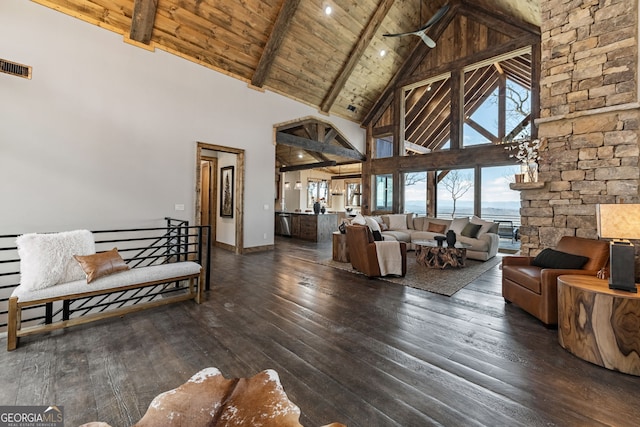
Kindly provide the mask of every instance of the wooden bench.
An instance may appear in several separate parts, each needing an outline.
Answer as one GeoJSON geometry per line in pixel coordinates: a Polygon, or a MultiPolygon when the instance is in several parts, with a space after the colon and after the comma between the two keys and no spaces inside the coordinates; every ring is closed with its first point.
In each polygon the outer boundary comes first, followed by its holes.
{"type": "Polygon", "coordinates": [[[7,350],[14,350],[18,345],[20,337],[60,329],[193,298],[199,304],[204,291],[209,289],[210,252],[206,244],[210,239],[210,228],[206,226],[189,226],[187,221],[166,218],[167,227],[138,228],[90,231],[85,230],[0,236],[0,321],[7,319],[5,324],[0,323],[0,329],[7,329],[7,350]]]}
{"type": "Polygon", "coordinates": [[[14,289],[8,304],[7,351],[16,349],[20,337],[100,320],[184,300],[193,299],[200,304],[202,289],[200,277],[203,273],[200,264],[190,261],[177,262],[134,268],[97,279],[88,285],[86,280],[79,280],[36,290],[30,290],[20,286],[14,289]],[[189,280],[188,291],[177,295],[84,315],[70,319],[70,302],[79,299],[122,292],[178,282],[189,280]],[[52,302],[63,301],[63,320],[21,328],[21,312],[25,308],[46,304],[48,313],[46,317],[51,318],[52,302]]]}

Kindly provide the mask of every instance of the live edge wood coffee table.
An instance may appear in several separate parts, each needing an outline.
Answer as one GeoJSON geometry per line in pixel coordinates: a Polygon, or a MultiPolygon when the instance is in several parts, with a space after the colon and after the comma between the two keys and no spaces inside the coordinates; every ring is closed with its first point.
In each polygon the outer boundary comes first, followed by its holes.
{"type": "Polygon", "coordinates": [[[632,293],[609,289],[607,280],[602,280],[592,276],[572,275],[558,276],[558,329],[560,346],[582,359],[603,367],[629,374],[640,376],[640,293],[632,293]]]}
{"type": "Polygon", "coordinates": [[[444,241],[443,246],[438,246],[438,242],[434,240],[426,240],[424,241],[417,241],[413,242],[416,247],[416,261],[417,263],[430,268],[438,268],[443,269],[447,267],[460,268],[465,266],[466,258],[466,250],[470,245],[457,242],[454,247],[449,247],[444,241]]]}

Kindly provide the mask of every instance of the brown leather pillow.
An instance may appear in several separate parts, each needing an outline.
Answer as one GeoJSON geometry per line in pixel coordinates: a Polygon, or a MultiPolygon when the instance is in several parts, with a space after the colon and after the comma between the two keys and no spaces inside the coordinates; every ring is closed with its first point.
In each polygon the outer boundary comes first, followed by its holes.
{"type": "Polygon", "coordinates": [[[429,222],[427,230],[428,232],[432,232],[442,234],[444,234],[447,228],[447,224],[439,224],[431,222],[429,222]]]}
{"type": "Polygon", "coordinates": [[[85,256],[74,255],[74,257],[80,264],[86,275],[87,284],[101,277],[106,276],[121,271],[129,270],[129,267],[118,253],[117,248],[113,248],[112,250],[85,256]]]}

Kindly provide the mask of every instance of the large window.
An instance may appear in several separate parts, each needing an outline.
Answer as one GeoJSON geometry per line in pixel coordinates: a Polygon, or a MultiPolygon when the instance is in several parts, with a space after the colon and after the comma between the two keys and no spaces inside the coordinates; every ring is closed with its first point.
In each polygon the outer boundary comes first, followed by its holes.
{"type": "Polygon", "coordinates": [[[531,93],[530,88],[517,83],[507,78],[506,105],[506,131],[505,140],[513,140],[522,139],[531,137],[531,93]]]}
{"type": "Polygon", "coordinates": [[[527,47],[506,55],[494,58],[467,66],[464,70],[463,94],[452,93],[451,73],[447,73],[404,87],[404,137],[402,155],[413,156],[446,149],[496,143],[531,136],[531,48],[527,47]],[[463,98],[463,102],[460,120],[462,127],[461,141],[451,141],[451,124],[457,122],[452,114],[459,114],[458,110],[451,111],[458,103],[451,101],[461,94],[463,98]]]}
{"type": "Polygon", "coordinates": [[[427,172],[411,172],[404,174],[404,213],[412,213],[420,215],[426,215],[428,211],[427,172]]]}
{"type": "Polygon", "coordinates": [[[474,169],[453,169],[451,170],[441,170],[437,172],[437,216],[443,218],[450,218],[464,216],[470,216],[474,214],[474,169]]]}
{"type": "Polygon", "coordinates": [[[405,137],[403,155],[417,155],[426,154],[430,152],[449,148],[450,130],[451,82],[450,74],[448,73],[405,88],[404,92],[405,100],[405,137]]]}
{"type": "Polygon", "coordinates": [[[485,167],[481,169],[482,184],[481,189],[481,216],[486,220],[512,221],[514,225],[519,225],[520,217],[520,194],[516,191],[509,190],[509,183],[513,182],[514,174],[520,171],[519,166],[507,166],[485,167]]]}
{"type": "Polygon", "coordinates": [[[310,178],[307,182],[307,207],[311,208],[316,201],[327,203],[328,201],[328,190],[329,188],[327,180],[314,179],[310,178]]]}
{"type": "Polygon", "coordinates": [[[377,175],[374,177],[375,187],[375,209],[379,211],[393,211],[393,178],[391,174],[385,174],[383,175],[377,175]]]}
{"type": "Polygon", "coordinates": [[[462,147],[468,146],[501,142],[531,137],[531,95],[530,91],[531,83],[531,52],[517,53],[510,57],[502,58],[467,67],[464,76],[464,103],[463,134],[462,147]]]}
{"type": "Polygon", "coordinates": [[[361,201],[361,184],[358,180],[357,182],[346,181],[346,207],[360,207],[361,201]]]}
{"type": "Polygon", "coordinates": [[[374,152],[374,158],[387,158],[393,156],[393,135],[386,135],[388,136],[383,136],[375,138],[374,143],[375,141],[374,152]]]}

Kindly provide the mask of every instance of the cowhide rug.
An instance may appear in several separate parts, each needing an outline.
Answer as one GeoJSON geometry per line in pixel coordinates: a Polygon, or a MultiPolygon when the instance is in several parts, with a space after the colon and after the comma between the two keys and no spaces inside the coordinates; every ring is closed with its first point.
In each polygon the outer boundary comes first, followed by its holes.
{"type": "MultiPolygon", "coordinates": [[[[152,427],[163,426],[170,427],[231,426],[274,427],[303,427],[299,422],[300,409],[289,400],[280,382],[277,372],[273,370],[265,370],[248,379],[244,378],[225,379],[217,368],[210,367],[202,370],[194,375],[184,384],[175,389],[163,393],[154,398],[144,416],[134,427],[152,427]]],[[[94,422],[85,424],[79,427],[112,427],[105,423],[94,422]]],[[[323,427],[340,427],[345,425],[338,423],[333,423],[323,427]]]]}

